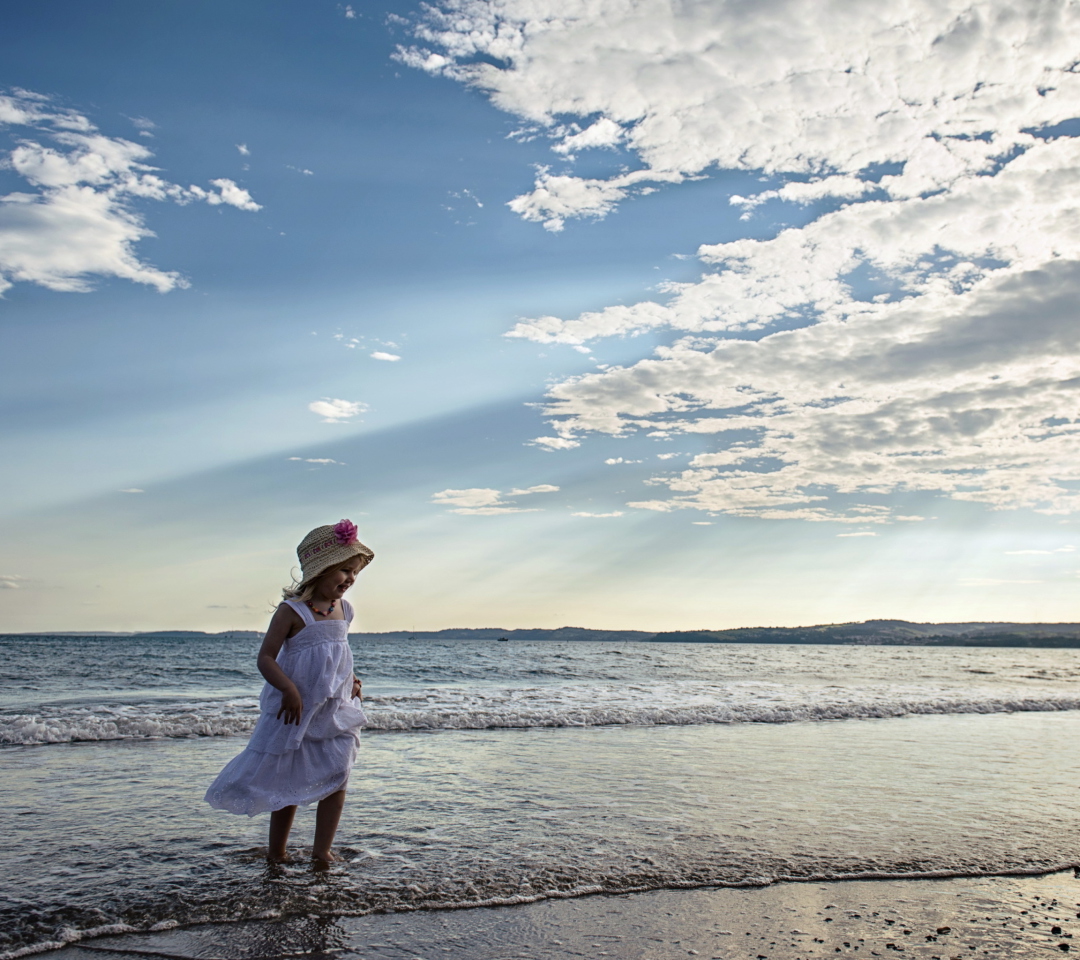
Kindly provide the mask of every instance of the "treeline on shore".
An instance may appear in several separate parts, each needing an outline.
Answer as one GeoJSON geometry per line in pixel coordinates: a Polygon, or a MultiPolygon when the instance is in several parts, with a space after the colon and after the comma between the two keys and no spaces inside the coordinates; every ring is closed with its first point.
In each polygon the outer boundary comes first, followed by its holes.
{"type": "MultiPolygon", "coordinates": [[[[564,627],[552,629],[448,628],[435,631],[393,631],[350,634],[358,639],[409,640],[563,641],[694,643],[900,645],[937,646],[1080,648],[1080,623],[1008,623],[998,622],[922,623],[884,619],[850,623],[792,627],[754,627],[655,632],[564,627]]],[[[234,630],[213,634],[200,631],[161,631],[134,633],[104,633],[90,634],[56,633],[51,636],[124,636],[154,638],[189,637],[259,638],[259,632],[234,630]]]]}
{"type": "Polygon", "coordinates": [[[1080,648],[1080,623],[1011,623],[989,622],[949,623],[917,623],[900,620],[870,620],[862,622],[795,627],[756,627],[655,632],[599,630],[571,627],[548,629],[451,628],[436,631],[400,631],[362,634],[358,636],[384,639],[451,640],[459,639],[525,641],[579,641],[693,643],[822,644],[845,644],[947,646],[1080,648]]]}

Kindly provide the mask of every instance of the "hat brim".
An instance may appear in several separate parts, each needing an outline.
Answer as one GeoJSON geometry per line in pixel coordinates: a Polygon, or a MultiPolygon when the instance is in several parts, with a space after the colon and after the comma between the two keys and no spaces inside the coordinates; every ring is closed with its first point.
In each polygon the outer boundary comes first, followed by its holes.
{"type": "Polygon", "coordinates": [[[302,578],[297,585],[297,589],[302,589],[331,569],[342,564],[355,557],[363,558],[362,570],[374,558],[374,551],[358,541],[350,544],[343,544],[322,552],[317,558],[313,558],[307,569],[302,571],[302,578]]]}

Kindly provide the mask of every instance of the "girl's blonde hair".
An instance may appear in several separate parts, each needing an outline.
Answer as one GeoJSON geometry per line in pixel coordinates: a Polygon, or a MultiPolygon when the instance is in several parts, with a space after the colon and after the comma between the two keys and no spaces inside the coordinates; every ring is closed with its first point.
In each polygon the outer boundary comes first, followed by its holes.
{"type": "Polygon", "coordinates": [[[293,584],[282,589],[282,600],[294,599],[305,603],[314,597],[316,587],[320,579],[327,574],[359,560],[361,571],[372,558],[363,554],[354,554],[328,567],[306,582],[300,581],[293,574],[293,584]]]}
{"type": "Polygon", "coordinates": [[[283,588],[282,593],[282,599],[287,600],[294,599],[302,602],[306,602],[312,599],[314,595],[316,584],[320,578],[317,577],[306,583],[302,583],[294,577],[293,582],[290,586],[283,588]]]}

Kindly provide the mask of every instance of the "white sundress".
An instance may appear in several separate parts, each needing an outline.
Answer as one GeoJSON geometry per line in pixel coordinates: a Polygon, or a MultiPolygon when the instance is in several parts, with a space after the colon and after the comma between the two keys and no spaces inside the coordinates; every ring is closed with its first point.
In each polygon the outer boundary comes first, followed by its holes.
{"type": "Polygon", "coordinates": [[[344,619],[317,621],[304,603],[292,600],[286,602],[302,617],[305,626],[283,644],[276,661],[297,687],[304,703],[299,724],[286,724],[276,716],[282,705],[282,693],[267,682],[260,695],[261,714],[246,748],[225,766],[204,797],[213,808],[250,816],[294,805],[308,805],[345,788],[358,750],[360,729],[366,722],[359,698],[352,698],[353,656],[346,637],[354,612],[349,602],[342,600],[344,619]]]}

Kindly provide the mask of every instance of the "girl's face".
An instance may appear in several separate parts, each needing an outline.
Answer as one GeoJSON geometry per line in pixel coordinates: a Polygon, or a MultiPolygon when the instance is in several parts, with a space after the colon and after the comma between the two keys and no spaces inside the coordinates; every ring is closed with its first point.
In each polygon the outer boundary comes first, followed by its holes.
{"type": "Polygon", "coordinates": [[[317,593],[327,599],[339,599],[354,585],[356,577],[364,565],[361,557],[354,557],[324,573],[319,579],[317,593]]]}

